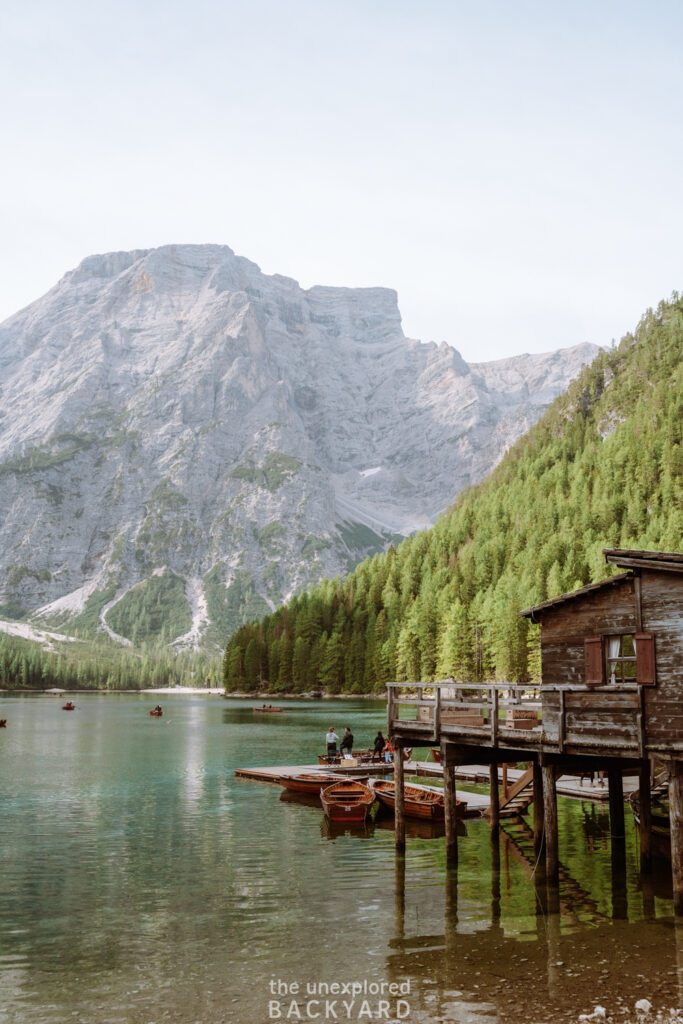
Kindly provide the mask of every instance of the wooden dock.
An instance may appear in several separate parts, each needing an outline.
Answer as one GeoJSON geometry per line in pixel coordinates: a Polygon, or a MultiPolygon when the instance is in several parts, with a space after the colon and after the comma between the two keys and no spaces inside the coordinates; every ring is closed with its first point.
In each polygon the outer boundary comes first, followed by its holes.
{"type": "Polygon", "coordinates": [[[343,768],[338,765],[329,767],[320,765],[278,766],[247,768],[236,768],[233,774],[237,777],[278,784],[280,776],[289,778],[299,774],[332,774],[352,777],[389,774],[393,772],[393,764],[376,763],[372,765],[361,765],[343,768]]]}
{"type": "MultiPolygon", "coordinates": [[[[585,781],[574,775],[561,775],[556,781],[556,791],[560,795],[597,802],[607,802],[609,798],[609,790],[606,778],[601,785],[597,778],[591,783],[587,777],[585,781]]],[[[490,773],[488,765],[459,765],[454,767],[454,775],[457,780],[471,784],[490,785],[490,773]]],[[[434,762],[411,762],[405,765],[405,774],[427,777],[443,778],[443,766],[434,762]]],[[[638,788],[638,778],[635,774],[630,777],[624,777],[623,782],[624,795],[627,797],[638,788]]],[[[523,774],[522,770],[509,768],[507,772],[508,781],[512,785],[520,779],[523,774]]],[[[503,770],[499,768],[499,781],[503,779],[503,770]]]]}

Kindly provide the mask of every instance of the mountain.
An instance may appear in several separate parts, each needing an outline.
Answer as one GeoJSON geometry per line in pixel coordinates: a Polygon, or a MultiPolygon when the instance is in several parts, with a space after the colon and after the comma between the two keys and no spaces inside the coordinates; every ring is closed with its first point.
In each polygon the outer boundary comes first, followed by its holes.
{"type": "Polygon", "coordinates": [[[296,598],[260,622],[244,625],[230,641],[223,661],[227,688],[305,690],[323,688],[330,692],[382,691],[387,681],[444,679],[525,681],[540,677],[539,629],[520,617],[519,610],[609,576],[615,569],[604,562],[602,547],[683,551],[683,300],[676,296],[644,316],[635,332],[586,368],[527,435],[514,446],[484,482],[464,492],[431,530],[420,532],[384,554],[366,560],[342,582],[328,582],[296,598]]]}
{"type": "Polygon", "coordinates": [[[468,365],[453,347],[409,340],[403,335],[396,294],[389,289],[303,288],[287,277],[264,275],[255,264],[220,246],[171,246],[88,257],[45,296],[0,325],[0,617],[31,617],[44,626],[91,634],[98,629],[122,640],[220,644],[244,621],[266,613],[298,589],[353,568],[363,557],[432,522],[460,490],[483,478],[598,350],[589,344],[554,353],[468,365]]]}

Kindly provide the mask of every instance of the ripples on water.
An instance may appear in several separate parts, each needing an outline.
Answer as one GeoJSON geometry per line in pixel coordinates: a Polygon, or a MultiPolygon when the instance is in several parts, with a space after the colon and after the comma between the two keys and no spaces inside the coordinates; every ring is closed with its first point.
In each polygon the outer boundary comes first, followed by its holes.
{"type": "Polygon", "coordinates": [[[62,713],[59,699],[47,697],[4,699],[1,713],[10,720],[0,736],[0,794],[2,798],[3,897],[0,912],[0,1003],[12,1024],[184,1022],[258,1024],[267,1018],[268,983],[273,976],[295,981],[413,978],[410,1021],[456,1020],[535,1021],[572,1008],[585,1013],[601,1000],[643,996],[674,1006],[677,1000],[677,946],[665,878],[644,892],[638,879],[635,834],[630,829],[625,893],[613,894],[606,812],[593,804],[561,800],[561,857],[568,870],[563,886],[563,916],[543,916],[529,864],[510,838],[500,839],[500,874],[492,877],[489,829],[484,822],[468,822],[456,877],[446,872],[443,839],[416,830],[409,838],[404,868],[394,857],[393,832],[385,818],[356,831],[332,829],[318,806],[282,799],[280,787],[233,778],[234,767],[314,762],[329,723],[350,724],[361,743],[368,743],[383,723],[384,707],[363,702],[288,704],[283,715],[254,716],[249,705],[213,697],[168,696],[163,719],[149,719],[146,697],[85,695],[74,714],[62,713]],[[626,920],[613,920],[613,903],[626,910],[626,920]]]}

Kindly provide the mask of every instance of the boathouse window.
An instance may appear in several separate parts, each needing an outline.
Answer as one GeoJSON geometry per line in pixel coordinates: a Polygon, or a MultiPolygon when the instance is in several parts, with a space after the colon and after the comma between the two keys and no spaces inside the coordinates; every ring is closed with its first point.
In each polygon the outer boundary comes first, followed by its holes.
{"type": "Polygon", "coordinates": [[[636,652],[633,634],[622,634],[622,635],[606,637],[606,651],[608,682],[612,685],[620,683],[636,681],[636,652]]]}

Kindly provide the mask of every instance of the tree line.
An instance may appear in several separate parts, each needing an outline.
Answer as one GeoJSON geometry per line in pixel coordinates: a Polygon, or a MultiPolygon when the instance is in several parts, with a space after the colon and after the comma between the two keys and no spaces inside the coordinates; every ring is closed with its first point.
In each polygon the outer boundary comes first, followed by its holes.
{"type": "Polygon", "coordinates": [[[244,625],[229,640],[222,665],[227,690],[365,692],[382,691],[388,680],[431,680],[448,676],[473,681],[508,679],[521,682],[540,678],[539,630],[518,614],[523,608],[607,577],[617,570],[604,563],[603,546],[681,551],[683,538],[681,353],[683,349],[683,300],[676,294],[644,315],[634,333],[596,357],[483,483],[462,493],[431,530],[418,533],[387,552],[365,560],[345,579],[326,580],[264,618],[244,625]]]}

